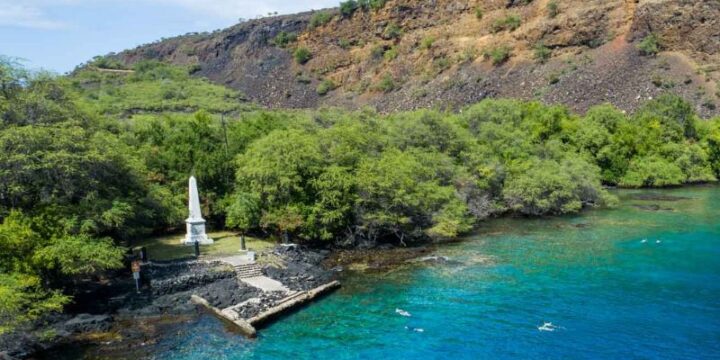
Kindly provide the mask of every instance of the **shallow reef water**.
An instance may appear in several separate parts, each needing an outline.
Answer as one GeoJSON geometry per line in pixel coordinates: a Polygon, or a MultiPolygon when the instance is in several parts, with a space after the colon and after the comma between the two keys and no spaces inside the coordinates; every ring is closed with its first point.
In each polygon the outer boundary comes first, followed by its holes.
{"type": "MultiPolygon", "coordinates": [[[[478,232],[461,241],[437,247],[434,254],[445,261],[417,262],[386,272],[346,272],[341,279],[343,288],[261,330],[258,339],[249,340],[228,331],[218,320],[206,315],[181,326],[133,354],[134,358],[177,359],[490,359],[519,358],[568,359],[693,359],[720,358],[720,187],[702,186],[665,190],[615,191],[622,202],[615,209],[595,210],[572,216],[537,219],[498,219],[483,224],[478,232]]],[[[77,357],[99,353],[88,349],[77,357]]]]}

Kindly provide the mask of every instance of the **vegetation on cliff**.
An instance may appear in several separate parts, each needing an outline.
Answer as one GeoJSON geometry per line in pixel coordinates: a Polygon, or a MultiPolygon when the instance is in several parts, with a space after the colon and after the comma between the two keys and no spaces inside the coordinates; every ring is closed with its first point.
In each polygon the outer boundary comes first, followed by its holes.
{"type": "Polygon", "coordinates": [[[179,68],[152,61],[137,63],[133,71],[79,70],[69,78],[29,73],[5,58],[0,67],[0,313],[0,332],[64,306],[71,298],[74,281],[122,266],[122,244],[146,233],[181,225],[185,214],[186,178],[191,174],[197,176],[205,213],[214,226],[227,226],[255,232],[290,236],[296,242],[332,241],[349,246],[377,242],[406,243],[454,238],[487,217],[503,214],[538,216],[569,213],[614,202],[602,184],[636,187],[715,181],[720,174],[720,119],[700,121],[689,104],[669,94],[649,102],[630,116],[609,105],[595,106],[582,117],[561,106],[511,100],[485,100],[455,113],[427,109],[381,115],[371,110],[259,110],[240,101],[240,94],[187,75],[193,69],[179,68]]]}
{"type": "Polygon", "coordinates": [[[627,112],[635,112],[647,100],[667,91],[684,98],[704,117],[717,116],[720,54],[720,6],[717,1],[641,1],[603,0],[523,1],[387,0],[369,1],[346,0],[338,3],[338,8],[249,20],[212,33],[192,34],[166,39],[108,56],[97,63],[98,67],[130,66],[141,61],[151,59],[197,68],[195,75],[240,90],[252,101],[274,108],[313,108],[321,106],[337,106],[356,109],[369,105],[383,112],[437,107],[458,110],[492,96],[564,104],[574,111],[585,112],[594,105],[607,102],[627,112]],[[326,92],[320,86],[324,80],[332,81],[335,87],[326,92]]]}

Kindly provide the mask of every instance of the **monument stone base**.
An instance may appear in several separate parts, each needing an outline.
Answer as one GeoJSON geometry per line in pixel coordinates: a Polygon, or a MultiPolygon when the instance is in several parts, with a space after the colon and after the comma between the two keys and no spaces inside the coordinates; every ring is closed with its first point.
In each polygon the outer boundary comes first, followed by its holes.
{"type": "Polygon", "coordinates": [[[194,245],[195,242],[197,242],[201,245],[205,245],[214,244],[214,239],[210,238],[206,236],[208,235],[204,234],[201,236],[194,236],[190,238],[186,236],[183,240],[183,244],[190,246],[194,245]]]}
{"type": "Polygon", "coordinates": [[[214,243],[213,239],[209,238],[205,232],[205,221],[202,219],[187,219],[186,222],[187,228],[187,232],[183,242],[186,245],[193,245],[197,242],[201,245],[206,245],[214,243]]]}

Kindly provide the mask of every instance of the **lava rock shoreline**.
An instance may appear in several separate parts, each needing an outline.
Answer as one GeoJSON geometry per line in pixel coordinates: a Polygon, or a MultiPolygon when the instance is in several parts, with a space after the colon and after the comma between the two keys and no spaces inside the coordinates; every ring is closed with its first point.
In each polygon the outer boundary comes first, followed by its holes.
{"type": "MultiPolygon", "coordinates": [[[[128,274],[110,280],[107,298],[97,299],[100,304],[92,309],[92,313],[59,314],[47,317],[13,332],[0,336],[0,360],[35,358],[53,358],[52,349],[70,344],[92,345],[99,343],[106,347],[122,350],[143,345],[154,337],[161,335],[156,326],[149,326],[157,333],[143,334],[144,322],[150,323],[164,319],[160,322],[184,321],[188,318],[197,317],[202,310],[190,301],[190,296],[194,294],[206,299],[215,307],[222,308],[240,303],[251,298],[258,298],[262,300],[257,309],[248,309],[244,315],[252,316],[263,309],[263,303],[277,300],[273,293],[266,293],[239,280],[233,267],[221,261],[187,259],[185,260],[149,262],[142,265],[142,286],[140,292],[136,292],[133,284],[126,279],[128,274]]],[[[263,265],[262,274],[281,282],[290,290],[302,291],[311,289],[333,280],[340,268],[328,269],[323,264],[332,252],[325,250],[314,250],[295,245],[291,246],[279,246],[258,254],[258,263],[263,265]]]]}

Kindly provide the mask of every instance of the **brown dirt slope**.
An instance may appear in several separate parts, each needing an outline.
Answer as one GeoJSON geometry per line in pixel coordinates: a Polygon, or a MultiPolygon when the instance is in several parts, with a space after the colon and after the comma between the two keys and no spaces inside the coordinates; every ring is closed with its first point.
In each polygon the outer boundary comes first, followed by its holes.
{"type": "Polygon", "coordinates": [[[116,56],[129,65],[140,59],[159,59],[178,64],[199,65],[198,75],[243,91],[249,99],[270,107],[313,107],[325,105],[355,108],[372,105],[382,111],[428,107],[455,108],[489,97],[511,97],[565,104],[580,112],[595,104],[610,102],[630,112],[645,100],[667,91],[679,94],[692,102],[704,117],[719,114],[720,99],[720,0],[389,0],[381,10],[356,10],[350,17],[343,17],[336,9],[320,10],[332,15],[327,23],[310,28],[309,21],[319,12],[312,12],[252,20],[215,33],[180,36],[122,52],[116,56]],[[656,56],[642,56],[636,45],[650,33],[658,36],[661,52],[656,56]],[[273,45],[273,39],[282,31],[297,34],[299,38],[284,48],[273,45]],[[304,65],[294,62],[292,52],[299,47],[307,48],[313,56],[304,65]],[[541,46],[550,56],[544,63],[537,59],[537,48],[541,46]],[[318,86],[324,81],[332,90],[319,96],[318,86]]]}

